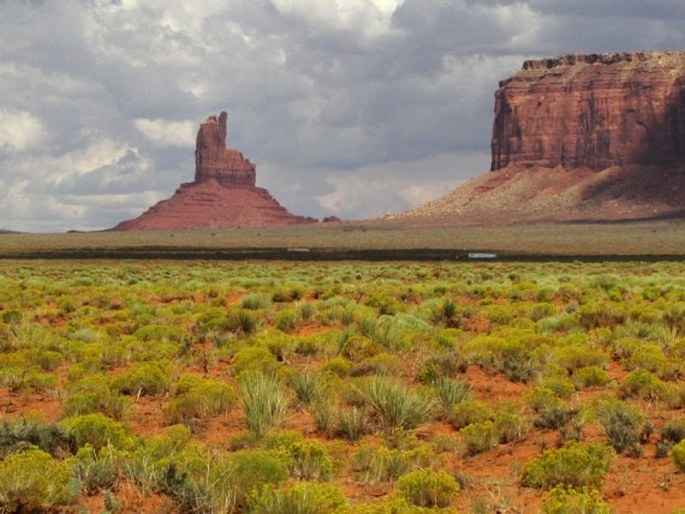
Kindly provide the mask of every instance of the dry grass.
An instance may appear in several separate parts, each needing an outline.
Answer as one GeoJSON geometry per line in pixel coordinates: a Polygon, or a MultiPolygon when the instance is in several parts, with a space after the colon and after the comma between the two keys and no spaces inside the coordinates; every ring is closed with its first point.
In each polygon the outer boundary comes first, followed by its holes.
{"type": "MultiPolygon", "coordinates": [[[[173,256],[180,252],[206,258],[219,251],[239,257],[244,250],[274,249],[289,250],[295,257],[298,252],[291,249],[308,249],[312,251],[355,251],[362,252],[431,249],[463,251],[489,251],[515,256],[685,256],[685,220],[662,220],[658,221],[603,224],[571,224],[482,227],[405,227],[391,224],[349,223],[337,225],[308,225],[272,228],[149,232],[110,232],[54,234],[0,234],[0,257],[57,257],[140,256],[144,252],[160,256],[173,256]]],[[[253,252],[246,252],[245,257],[260,257],[253,252]]]]}

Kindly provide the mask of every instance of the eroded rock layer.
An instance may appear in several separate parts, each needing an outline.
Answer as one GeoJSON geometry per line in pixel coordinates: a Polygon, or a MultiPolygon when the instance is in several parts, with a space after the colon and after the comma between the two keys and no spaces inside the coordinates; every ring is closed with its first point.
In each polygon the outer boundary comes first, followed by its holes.
{"type": "Polygon", "coordinates": [[[388,216],[392,219],[425,223],[479,224],[583,220],[616,220],[685,215],[685,51],[576,55],[525,62],[521,71],[501,83],[495,95],[495,118],[493,126],[491,172],[474,178],[447,195],[407,212],[388,216]]]}
{"type": "Polygon", "coordinates": [[[502,81],[496,94],[495,115],[492,143],[492,171],[511,165],[556,167],[560,165],[567,169],[586,167],[595,170],[632,164],[668,164],[685,158],[685,52],[656,53],[569,55],[554,59],[526,61],[521,71],[508,80],[502,81]]]}
{"type": "Polygon", "coordinates": [[[218,116],[211,116],[199,128],[195,149],[196,165],[194,182],[182,184],[171,198],[159,202],[137,218],[119,223],[113,230],[158,230],[208,228],[235,228],[285,225],[316,222],[315,219],[291,214],[272,197],[266,189],[256,187],[256,167],[237,150],[226,147],[227,125],[227,114],[223,112],[218,116]]]}

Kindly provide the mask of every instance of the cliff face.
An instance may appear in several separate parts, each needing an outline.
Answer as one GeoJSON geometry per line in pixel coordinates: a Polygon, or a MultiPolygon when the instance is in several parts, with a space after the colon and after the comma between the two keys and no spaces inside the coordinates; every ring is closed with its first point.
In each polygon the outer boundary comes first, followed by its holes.
{"type": "Polygon", "coordinates": [[[568,55],[551,59],[526,61],[519,73],[501,82],[495,96],[495,118],[493,126],[491,172],[476,177],[447,195],[407,212],[389,216],[393,219],[426,223],[465,224],[501,224],[579,220],[613,220],[685,215],[685,52],[568,55]]]}
{"type": "Polygon", "coordinates": [[[653,165],[669,164],[685,158],[685,52],[569,55],[553,59],[526,61],[521,71],[508,80],[502,81],[496,94],[495,115],[492,143],[492,171],[511,165],[527,167],[535,165],[549,167],[562,166],[567,169],[585,167],[595,170],[634,164],[653,165]]]}
{"type": "Polygon", "coordinates": [[[238,151],[226,147],[227,125],[227,113],[223,112],[218,116],[212,116],[200,125],[197,137],[195,155],[196,159],[195,182],[182,184],[171,198],[159,202],[137,218],[121,222],[111,230],[160,230],[206,228],[230,228],[272,226],[316,222],[315,219],[291,214],[272,197],[266,189],[256,187],[256,167],[238,151]]]}

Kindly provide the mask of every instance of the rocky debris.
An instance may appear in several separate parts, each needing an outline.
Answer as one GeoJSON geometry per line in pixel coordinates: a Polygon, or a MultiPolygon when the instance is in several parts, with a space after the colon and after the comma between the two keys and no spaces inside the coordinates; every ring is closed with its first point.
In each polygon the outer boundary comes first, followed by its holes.
{"type": "Polygon", "coordinates": [[[407,212],[386,217],[391,219],[414,220],[439,219],[443,222],[477,224],[580,220],[615,220],[685,214],[685,52],[642,52],[637,53],[575,54],[548,59],[526,61],[518,73],[501,83],[495,95],[495,118],[493,126],[491,172],[473,179],[444,197],[407,212]]]}
{"type": "Polygon", "coordinates": [[[322,222],[327,223],[337,223],[342,221],[340,218],[334,215],[331,216],[323,217],[322,222]]]}
{"type": "Polygon", "coordinates": [[[218,116],[211,116],[199,128],[195,149],[196,165],[194,182],[182,184],[171,198],[159,202],[137,218],[119,223],[113,230],[158,230],[208,228],[240,228],[285,225],[318,222],[313,218],[298,216],[290,213],[273,198],[266,189],[256,187],[256,167],[237,150],[226,147],[227,127],[227,113],[223,112],[218,116]]]}

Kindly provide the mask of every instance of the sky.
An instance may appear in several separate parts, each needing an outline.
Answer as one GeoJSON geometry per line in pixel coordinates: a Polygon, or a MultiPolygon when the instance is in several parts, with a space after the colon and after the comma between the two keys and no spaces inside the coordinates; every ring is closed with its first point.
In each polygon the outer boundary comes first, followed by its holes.
{"type": "Polygon", "coordinates": [[[585,52],[685,49],[685,1],[677,0],[4,0],[0,4],[0,228],[36,232],[103,229],[138,215],[194,177],[194,141],[199,123],[225,109],[229,113],[228,147],[236,148],[257,165],[257,184],[265,188],[293,213],[318,217],[333,215],[346,219],[360,219],[403,210],[445,194],[472,176],[487,172],[495,92],[499,81],[515,73],[526,59],[585,52]]]}

